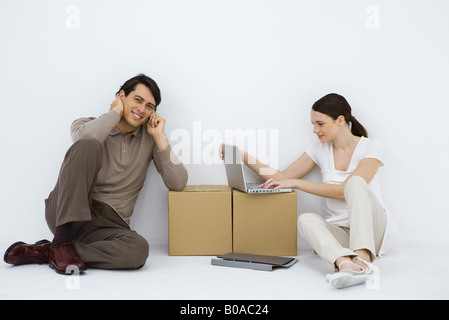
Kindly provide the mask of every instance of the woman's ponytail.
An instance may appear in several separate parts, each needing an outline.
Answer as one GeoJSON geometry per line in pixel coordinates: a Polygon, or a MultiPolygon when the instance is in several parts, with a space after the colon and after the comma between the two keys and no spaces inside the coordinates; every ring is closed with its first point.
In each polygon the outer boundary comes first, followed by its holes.
{"type": "Polygon", "coordinates": [[[360,124],[354,116],[350,115],[349,119],[351,132],[356,136],[362,137],[360,136],[368,137],[368,134],[366,130],[362,124],[360,124]]]}

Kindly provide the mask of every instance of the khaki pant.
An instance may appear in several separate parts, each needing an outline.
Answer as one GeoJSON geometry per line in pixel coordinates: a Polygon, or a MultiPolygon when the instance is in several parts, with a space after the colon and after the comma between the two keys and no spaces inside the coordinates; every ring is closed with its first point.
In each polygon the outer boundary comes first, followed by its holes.
{"type": "Polygon", "coordinates": [[[334,264],[339,257],[346,256],[358,256],[354,251],[361,249],[366,249],[370,251],[372,262],[378,254],[381,247],[386,225],[387,218],[385,210],[373,194],[365,180],[358,176],[354,176],[347,183],[345,187],[344,193],[347,204],[350,224],[349,228],[340,227],[327,222],[324,218],[317,214],[313,213],[304,213],[299,215],[298,222],[298,228],[300,236],[302,236],[319,256],[331,264],[334,264]]]}
{"type": "Polygon", "coordinates": [[[73,221],[71,230],[74,248],[81,260],[90,268],[111,269],[137,269],[145,264],[149,251],[149,246],[147,241],[130,228],[110,206],[92,199],[92,194],[102,162],[101,144],[95,140],[89,139],[82,139],[73,144],[66,154],[55,188],[46,200],[46,220],[50,230],[54,233],[57,226],[73,221]]]}

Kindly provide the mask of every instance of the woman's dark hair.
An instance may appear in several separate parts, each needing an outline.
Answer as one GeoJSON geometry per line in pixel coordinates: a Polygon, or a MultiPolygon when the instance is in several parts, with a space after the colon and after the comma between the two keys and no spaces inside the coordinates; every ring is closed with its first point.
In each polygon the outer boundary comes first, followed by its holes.
{"type": "Polygon", "coordinates": [[[161,100],[161,95],[160,90],[157,84],[154,80],[147,76],[143,74],[138,74],[138,75],[126,81],[120,88],[116,95],[122,90],[124,90],[125,94],[125,96],[128,96],[130,92],[132,92],[138,84],[142,84],[149,88],[155,100],[157,106],[160,104],[161,100]]]}
{"type": "Polygon", "coordinates": [[[313,110],[327,115],[336,120],[340,115],[344,116],[346,123],[351,123],[351,131],[353,135],[368,137],[368,134],[366,130],[356,119],[351,113],[351,108],[349,104],[346,99],[342,96],[338,94],[334,93],[330,93],[317,101],[313,104],[312,108],[313,110]]]}

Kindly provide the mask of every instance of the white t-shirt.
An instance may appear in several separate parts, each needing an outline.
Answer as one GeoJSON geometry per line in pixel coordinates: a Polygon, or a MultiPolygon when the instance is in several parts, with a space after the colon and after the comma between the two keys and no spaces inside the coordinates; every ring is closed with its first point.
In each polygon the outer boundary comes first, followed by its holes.
{"type": "MultiPolygon", "coordinates": [[[[342,184],[357,167],[362,159],[369,158],[374,158],[380,161],[383,167],[383,146],[379,141],[363,137],[361,137],[354,151],[347,171],[336,170],[335,167],[333,153],[333,146],[332,142],[322,143],[318,140],[313,142],[305,151],[309,156],[321,170],[322,178],[322,183],[333,184],[342,184]]],[[[339,200],[335,199],[325,198],[324,210],[326,215],[325,217],[328,222],[345,227],[349,227],[349,221],[346,201],[339,200]]],[[[381,192],[379,177],[379,171],[375,174],[369,185],[376,197],[384,208],[381,192]]]]}
{"type": "MultiPolygon", "coordinates": [[[[379,160],[383,167],[383,156],[384,148],[380,141],[368,138],[361,137],[354,151],[347,171],[336,170],[333,155],[333,146],[332,142],[322,143],[318,140],[312,142],[305,151],[309,156],[321,170],[322,178],[322,183],[333,184],[342,184],[357,167],[361,161],[366,158],[373,158],[379,160]]],[[[328,198],[324,198],[325,202],[324,204],[325,218],[327,222],[344,227],[349,227],[349,219],[346,201],[328,198]]],[[[384,209],[385,209],[384,203],[382,197],[379,174],[379,169],[369,184],[373,193],[384,209]]],[[[389,231],[391,224],[388,211],[386,209],[387,215],[387,228],[384,241],[389,231]]]]}

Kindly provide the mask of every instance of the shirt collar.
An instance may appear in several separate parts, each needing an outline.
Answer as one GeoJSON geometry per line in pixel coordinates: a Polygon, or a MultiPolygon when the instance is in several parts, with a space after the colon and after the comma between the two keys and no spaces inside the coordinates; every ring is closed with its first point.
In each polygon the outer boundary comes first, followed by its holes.
{"type": "MultiPolygon", "coordinates": [[[[114,127],[111,131],[109,135],[112,136],[114,136],[120,134],[126,134],[120,130],[116,127],[114,127]]],[[[136,137],[140,136],[141,134],[143,125],[142,125],[137,128],[137,129],[130,133],[131,134],[136,137]]]]}

